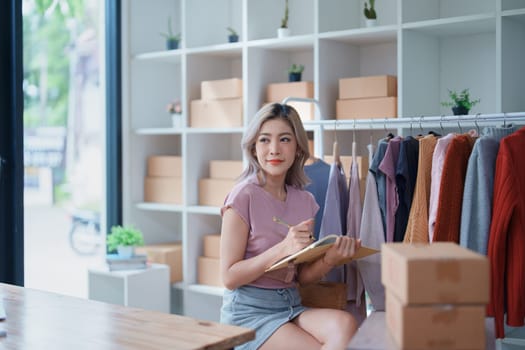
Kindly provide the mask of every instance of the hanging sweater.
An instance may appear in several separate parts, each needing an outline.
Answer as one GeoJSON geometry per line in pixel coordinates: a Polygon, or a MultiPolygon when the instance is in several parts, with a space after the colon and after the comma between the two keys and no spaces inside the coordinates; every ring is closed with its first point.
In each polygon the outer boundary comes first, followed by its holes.
{"type": "Polygon", "coordinates": [[[419,144],[418,140],[409,135],[401,143],[400,147],[396,173],[396,182],[398,190],[399,202],[398,209],[395,216],[394,242],[399,242],[403,241],[407,225],[409,213],[410,212],[417,175],[419,144]]]}
{"type": "Polygon", "coordinates": [[[439,192],[436,219],[434,231],[433,241],[443,241],[459,243],[459,236],[464,183],[467,166],[474,142],[474,140],[468,133],[455,136],[450,143],[447,151],[445,157],[439,192]]]}
{"type": "Polygon", "coordinates": [[[314,237],[318,239],[323,215],[330,170],[330,165],[320,159],[318,159],[311,164],[304,166],[304,171],[311,181],[304,189],[313,194],[320,208],[315,217],[315,222],[314,237]]]}
{"type": "Polygon", "coordinates": [[[428,210],[430,191],[430,177],[432,162],[432,156],[437,140],[434,135],[427,135],[419,140],[419,148],[418,169],[416,182],[414,196],[407,225],[407,229],[405,233],[404,242],[409,243],[428,242],[428,210]]]}
{"type": "Polygon", "coordinates": [[[510,126],[505,128],[492,127],[488,127],[483,130],[481,137],[476,140],[469,161],[466,173],[461,215],[460,241],[460,245],[484,255],[487,255],[487,247],[488,243],[492,209],[495,166],[500,140],[504,137],[509,135],[518,129],[514,126],[510,126]]]}
{"type": "Polygon", "coordinates": [[[494,182],[493,208],[488,250],[488,255],[491,265],[491,297],[488,311],[495,316],[496,338],[504,338],[504,313],[507,312],[507,325],[515,327],[524,326],[525,310],[525,174],[525,128],[522,128],[515,133],[502,139],[497,157],[494,182]]]}

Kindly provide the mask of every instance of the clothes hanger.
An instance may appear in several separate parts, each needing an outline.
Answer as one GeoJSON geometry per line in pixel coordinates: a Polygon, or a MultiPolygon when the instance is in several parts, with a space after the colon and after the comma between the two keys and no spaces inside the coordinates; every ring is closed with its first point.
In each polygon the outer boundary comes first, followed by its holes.
{"type": "Polygon", "coordinates": [[[339,148],[337,138],[337,120],[335,120],[334,127],[334,135],[333,152],[333,156],[335,164],[339,166],[340,168],[341,164],[339,150],[339,148]]]}
{"type": "Polygon", "coordinates": [[[384,118],[384,129],[386,136],[386,140],[388,141],[393,138],[394,138],[394,134],[393,133],[388,131],[386,126],[387,118],[384,118]]]}
{"type": "Polygon", "coordinates": [[[460,124],[460,120],[458,116],[457,123],[458,127],[460,131],[460,135],[461,134],[463,133],[462,128],[460,124]]]}
{"type": "Polygon", "coordinates": [[[478,122],[478,118],[479,118],[481,113],[477,113],[475,117],[474,123],[476,128],[477,134],[479,137],[480,135],[480,128],[478,122]]]}
{"type": "Polygon", "coordinates": [[[352,162],[355,162],[356,160],[356,151],[357,145],[355,139],[356,125],[356,121],[354,118],[353,123],[353,127],[352,144],[352,162]]]}

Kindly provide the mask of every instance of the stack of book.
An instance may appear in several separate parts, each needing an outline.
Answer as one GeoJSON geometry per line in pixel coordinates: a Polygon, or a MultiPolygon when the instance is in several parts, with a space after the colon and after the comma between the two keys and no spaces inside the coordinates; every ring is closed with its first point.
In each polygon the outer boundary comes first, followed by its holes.
{"type": "Polygon", "coordinates": [[[141,269],[145,269],[147,266],[147,255],[135,255],[131,257],[127,258],[123,258],[116,254],[107,254],[106,261],[110,271],[130,270],[141,269]]]}

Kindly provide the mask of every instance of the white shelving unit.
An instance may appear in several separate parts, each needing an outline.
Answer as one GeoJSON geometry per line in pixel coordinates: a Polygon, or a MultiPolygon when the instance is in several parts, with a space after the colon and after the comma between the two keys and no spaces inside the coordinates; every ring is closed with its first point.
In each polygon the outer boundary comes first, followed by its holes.
{"type": "MultiPolygon", "coordinates": [[[[243,78],[243,108],[245,125],[264,102],[267,84],[287,81],[285,71],[291,63],[305,64],[303,80],[314,82],[314,95],[321,105],[316,121],[306,122],[306,129],[313,132],[316,142],[315,152],[318,157],[331,153],[336,128],[341,154],[350,154],[354,124],[352,120],[338,122],[319,118],[334,119],[339,78],[388,74],[398,76],[398,114],[400,118],[447,115],[451,112],[439,104],[447,98],[447,89],[470,88],[471,95],[482,99],[472,113],[496,113],[525,111],[521,85],[525,78],[522,60],[525,54],[525,1],[518,0],[377,0],[378,26],[366,29],[362,13],[363,0],[290,0],[290,37],[278,39],[276,34],[284,9],[284,0],[130,0],[122,3],[123,47],[123,159],[124,221],[135,225],[144,231],[147,243],[181,240],[183,244],[183,282],[173,286],[182,296],[182,305],[175,308],[190,316],[218,321],[221,301],[221,289],[197,285],[197,258],[202,252],[202,236],[220,231],[219,208],[198,206],[198,179],[208,176],[208,161],[213,160],[242,160],[240,145],[243,128],[205,129],[188,128],[190,100],[200,99],[200,81],[233,78],[243,78]],[[183,159],[183,206],[143,203],[143,186],[147,157],[155,154],[180,155],[183,159]],[[178,50],[166,51],[164,39],[159,33],[166,31],[169,15],[176,32],[182,32],[182,41],[178,50]],[[171,128],[171,119],[165,109],[168,102],[178,98],[182,101],[184,123],[181,129],[171,128]],[[238,43],[227,43],[227,26],[235,28],[241,37],[238,43]]],[[[357,124],[358,154],[367,155],[366,146],[372,136],[375,141],[388,129],[403,132],[393,123],[385,123],[384,128],[360,119],[357,124]]]]}

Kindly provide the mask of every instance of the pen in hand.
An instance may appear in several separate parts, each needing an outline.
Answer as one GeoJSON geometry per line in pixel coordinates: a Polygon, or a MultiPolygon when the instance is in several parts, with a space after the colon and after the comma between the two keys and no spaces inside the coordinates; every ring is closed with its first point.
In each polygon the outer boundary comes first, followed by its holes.
{"type": "MultiPolygon", "coordinates": [[[[275,216],[273,216],[272,220],[275,222],[285,226],[288,228],[289,228],[293,225],[291,225],[287,223],[281,219],[275,216]]],[[[311,241],[313,241],[315,240],[312,234],[310,234],[309,237],[311,241]]]]}

